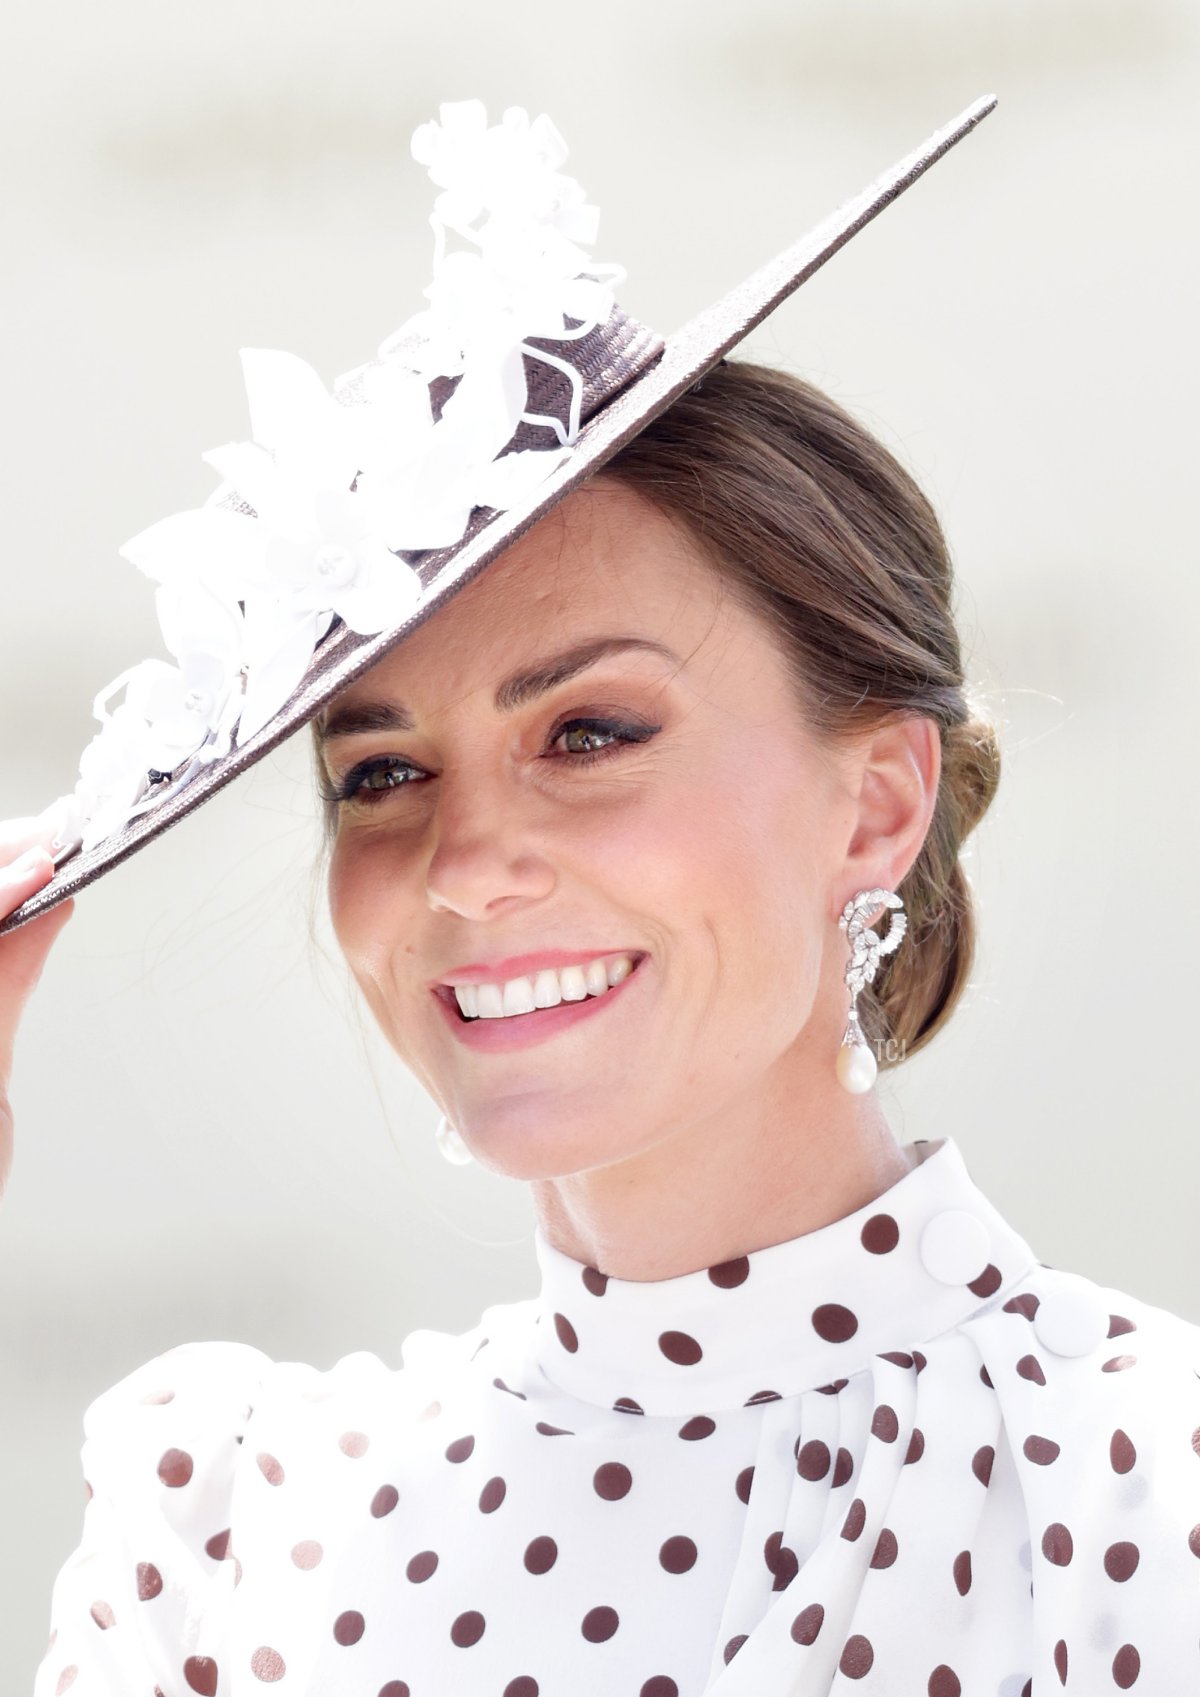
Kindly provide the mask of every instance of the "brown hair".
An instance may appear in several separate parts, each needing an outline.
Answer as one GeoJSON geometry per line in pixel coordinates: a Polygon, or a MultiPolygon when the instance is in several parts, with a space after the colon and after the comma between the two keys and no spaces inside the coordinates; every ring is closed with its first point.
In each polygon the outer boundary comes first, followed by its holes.
{"type": "Polygon", "coordinates": [[[836,739],[914,713],[934,719],[941,733],[942,768],[935,808],[922,850],[897,891],[904,901],[909,929],[900,949],[881,959],[876,980],[859,995],[858,1010],[864,1033],[886,1067],[926,1044],[947,1020],[969,978],[975,950],[974,903],[959,849],[989,807],[999,782],[1000,756],[994,726],[967,698],[959,639],[951,606],[954,574],[944,535],[931,505],[909,474],[883,445],[824,393],[792,375],[741,361],[722,363],[619,452],[606,470],[689,530],[743,607],[765,619],[791,664],[802,709],[812,727],[836,739]]]}

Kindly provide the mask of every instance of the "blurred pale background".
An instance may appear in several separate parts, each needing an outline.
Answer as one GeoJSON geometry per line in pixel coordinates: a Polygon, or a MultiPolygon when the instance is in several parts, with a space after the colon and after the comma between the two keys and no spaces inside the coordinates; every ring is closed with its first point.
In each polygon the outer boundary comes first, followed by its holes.
{"type": "MultiPolygon", "coordinates": [[[[954,1135],[974,1177],[1045,1259],[1200,1320],[1195,1214],[1200,1162],[1189,1055],[1195,1027],[1196,900],[1184,875],[1200,826],[1194,777],[1196,265],[1197,16],[1186,0],[910,0],[868,8],[839,0],[404,6],[373,0],[211,0],[203,6],[66,1],[9,16],[2,78],[4,591],[0,816],[36,811],[72,784],[96,688],[159,646],[149,586],[115,549],[152,520],[200,501],[214,484],[200,451],[246,432],[238,346],[289,348],[332,380],[416,309],[429,268],[428,183],[406,154],[410,130],[449,97],[549,111],[567,135],[574,171],[603,211],[597,255],[628,266],[623,304],[667,332],[982,93],[998,93],[998,111],[781,309],[747,349],[823,384],[876,430],[923,482],[943,517],[960,570],[960,617],[972,675],[1001,724],[1007,761],[1000,797],[970,851],[982,936],[973,987],[947,1033],[881,1087],[900,1139],[954,1135]]],[[[312,876],[318,830],[299,738],[80,899],[28,1019],[15,1080],[18,1162],[0,1221],[0,1683],[26,1691],[45,1642],[52,1579],[79,1533],[81,1411],[95,1394],[154,1353],[186,1339],[232,1338],[324,1366],[359,1348],[394,1362],[411,1327],[466,1328],[487,1302],[531,1294],[536,1280],[525,1191],[436,1155],[433,1109],[354,1013],[312,876]]]]}

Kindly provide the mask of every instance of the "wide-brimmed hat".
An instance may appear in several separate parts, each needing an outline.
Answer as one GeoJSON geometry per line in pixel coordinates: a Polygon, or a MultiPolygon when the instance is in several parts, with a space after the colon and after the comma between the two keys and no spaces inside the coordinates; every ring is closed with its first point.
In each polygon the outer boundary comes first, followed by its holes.
{"type": "Polygon", "coordinates": [[[440,191],[432,215],[436,254],[427,305],[381,345],[375,357],[326,388],[311,367],[288,353],[242,350],[253,439],[204,454],[224,481],[202,508],[164,519],[120,549],[154,581],[161,633],[173,660],[149,659],[126,670],[94,698],[101,729],[84,753],[74,792],[60,799],[53,878],[0,924],[3,933],[58,904],[146,845],[313,718],[331,699],[381,659],[699,380],[774,309],[994,108],[991,94],[978,99],[810,231],[665,340],[620,310],[612,292],[625,274],[590,258],[598,214],[561,168],[567,152],[554,125],[514,107],[491,127],[479,102],[448,104],[413,136],[413,152],[440,191]]]}

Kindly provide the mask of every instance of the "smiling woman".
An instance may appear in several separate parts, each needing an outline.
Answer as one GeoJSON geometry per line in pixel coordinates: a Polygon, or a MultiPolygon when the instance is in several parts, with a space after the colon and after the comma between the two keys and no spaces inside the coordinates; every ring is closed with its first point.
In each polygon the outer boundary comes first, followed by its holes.
{"type": "MultiPolygon", "coordinates": [[[[952,1137],[899,1144],[870,1085],[944,1028],[971,973],[975,921],[961,852],[999,780],[998,742],[965,684],[948,551],[935,513],[908,473],[859,423],[807,382],[719,355],[737,334],[666,348],[603,314],[573,246],[555,353],[531,332],[496,369],[497,322],[426,340],[416,368],[367,367],[376,435],[289,365],[267,364],[316,422],[298,441],[278,393],[256,413],[272,453],[221,457],[262,490],[262,512],[226,490],[217,525],[170,525],[170,549],[204,535],[238,540],[252,558],[221,639],[248,627],[243,697],[185,692],[191,649],[166,692],[179,767],[146,772],[140,729],[126,785],[76,796],[103,816],[178,804],[200,767],[258,757],[261,732],[312,720],[335,937],[383,1035],[445,1115],[448,1147],[531,1187],[540,1289],[526,1301],[492,1305],[466,1334],[411,1333],[399,1369],[361,1351],[324,1372],[235,1342],[187,1343],[139,1367],[86,1410],[84,1539],[59,1575],[37,1697],[151,1692],[243,1697],[263,1686],[357,1697],[823,1697],[849,1689],[932,1697],[1024,1697],[1062,1687],[1184,1693],[1200,1673],[1195,1600],[1200,1534],[1200,1329],[1133,1296],[1047,1265],[974,1183],[952,1137]],[[574,470],[471,571],[507,483],[535,484],[528,454],[574,470]],[[516,383],[527,359],[563,377],[556,413],[516,383]],[[501,394],[518,413],[502,453],[482,454],[501,394]],[[432,554],[447,525],[438,455],[465,537],[432,554]],[[417,448],[398,468],[387,459],[412,417],[417,448]],[[234,744],[239,699],[255,730],[234,744]]],[[[507,117],[491,165],[515,148],[523,171],[455,175],[487,140],[481,115],[451,108],[441,138],[417,133],[466,228],[490,194],[526,240],[528,127],[507,117]]],[[[541,198],[534,258],[557,265],[583,211],[558,180],[541,198]]],[[[11,1005],[23,999],[57,919],[46,915],[3,945],[11,1005]]],[[[9,877],[11,908],[50,879],[46,855],[9,877]]],[[[783,265],[792,287],[828,235],[783,265]]]]}

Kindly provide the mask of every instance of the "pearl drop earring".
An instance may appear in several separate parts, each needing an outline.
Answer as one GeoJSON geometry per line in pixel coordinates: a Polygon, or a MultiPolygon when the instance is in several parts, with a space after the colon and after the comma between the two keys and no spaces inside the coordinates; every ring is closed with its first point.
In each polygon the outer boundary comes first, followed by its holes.
{"type": "Polygon", "coordinates": [[[452,1164],[461,1166],[471,1163],[474,1158],[458,1131],[444,1115],[440,1117],[435,1132],[435,1140],[442,1155],[452,1164]]]}
{"type": "Polygon", "coordinates": [[[845,974],[845,981],[851,995],[847,1027],[836,1060],[837,1078],[844,1088],[852,1094],[863,1094],[873,1086],[877,1075],[876,1059],[862,1032],[856,1006],[858,994],[875,979],[880,958],[896,950],[906,932],[907,922],[901,897],[880,887],[859,891],[846,904],[838,923],[851,944],[851,953],[845,974]],[[867,922],[882,905],[892,910],[887,934],[881,937],[867,922]]]}

